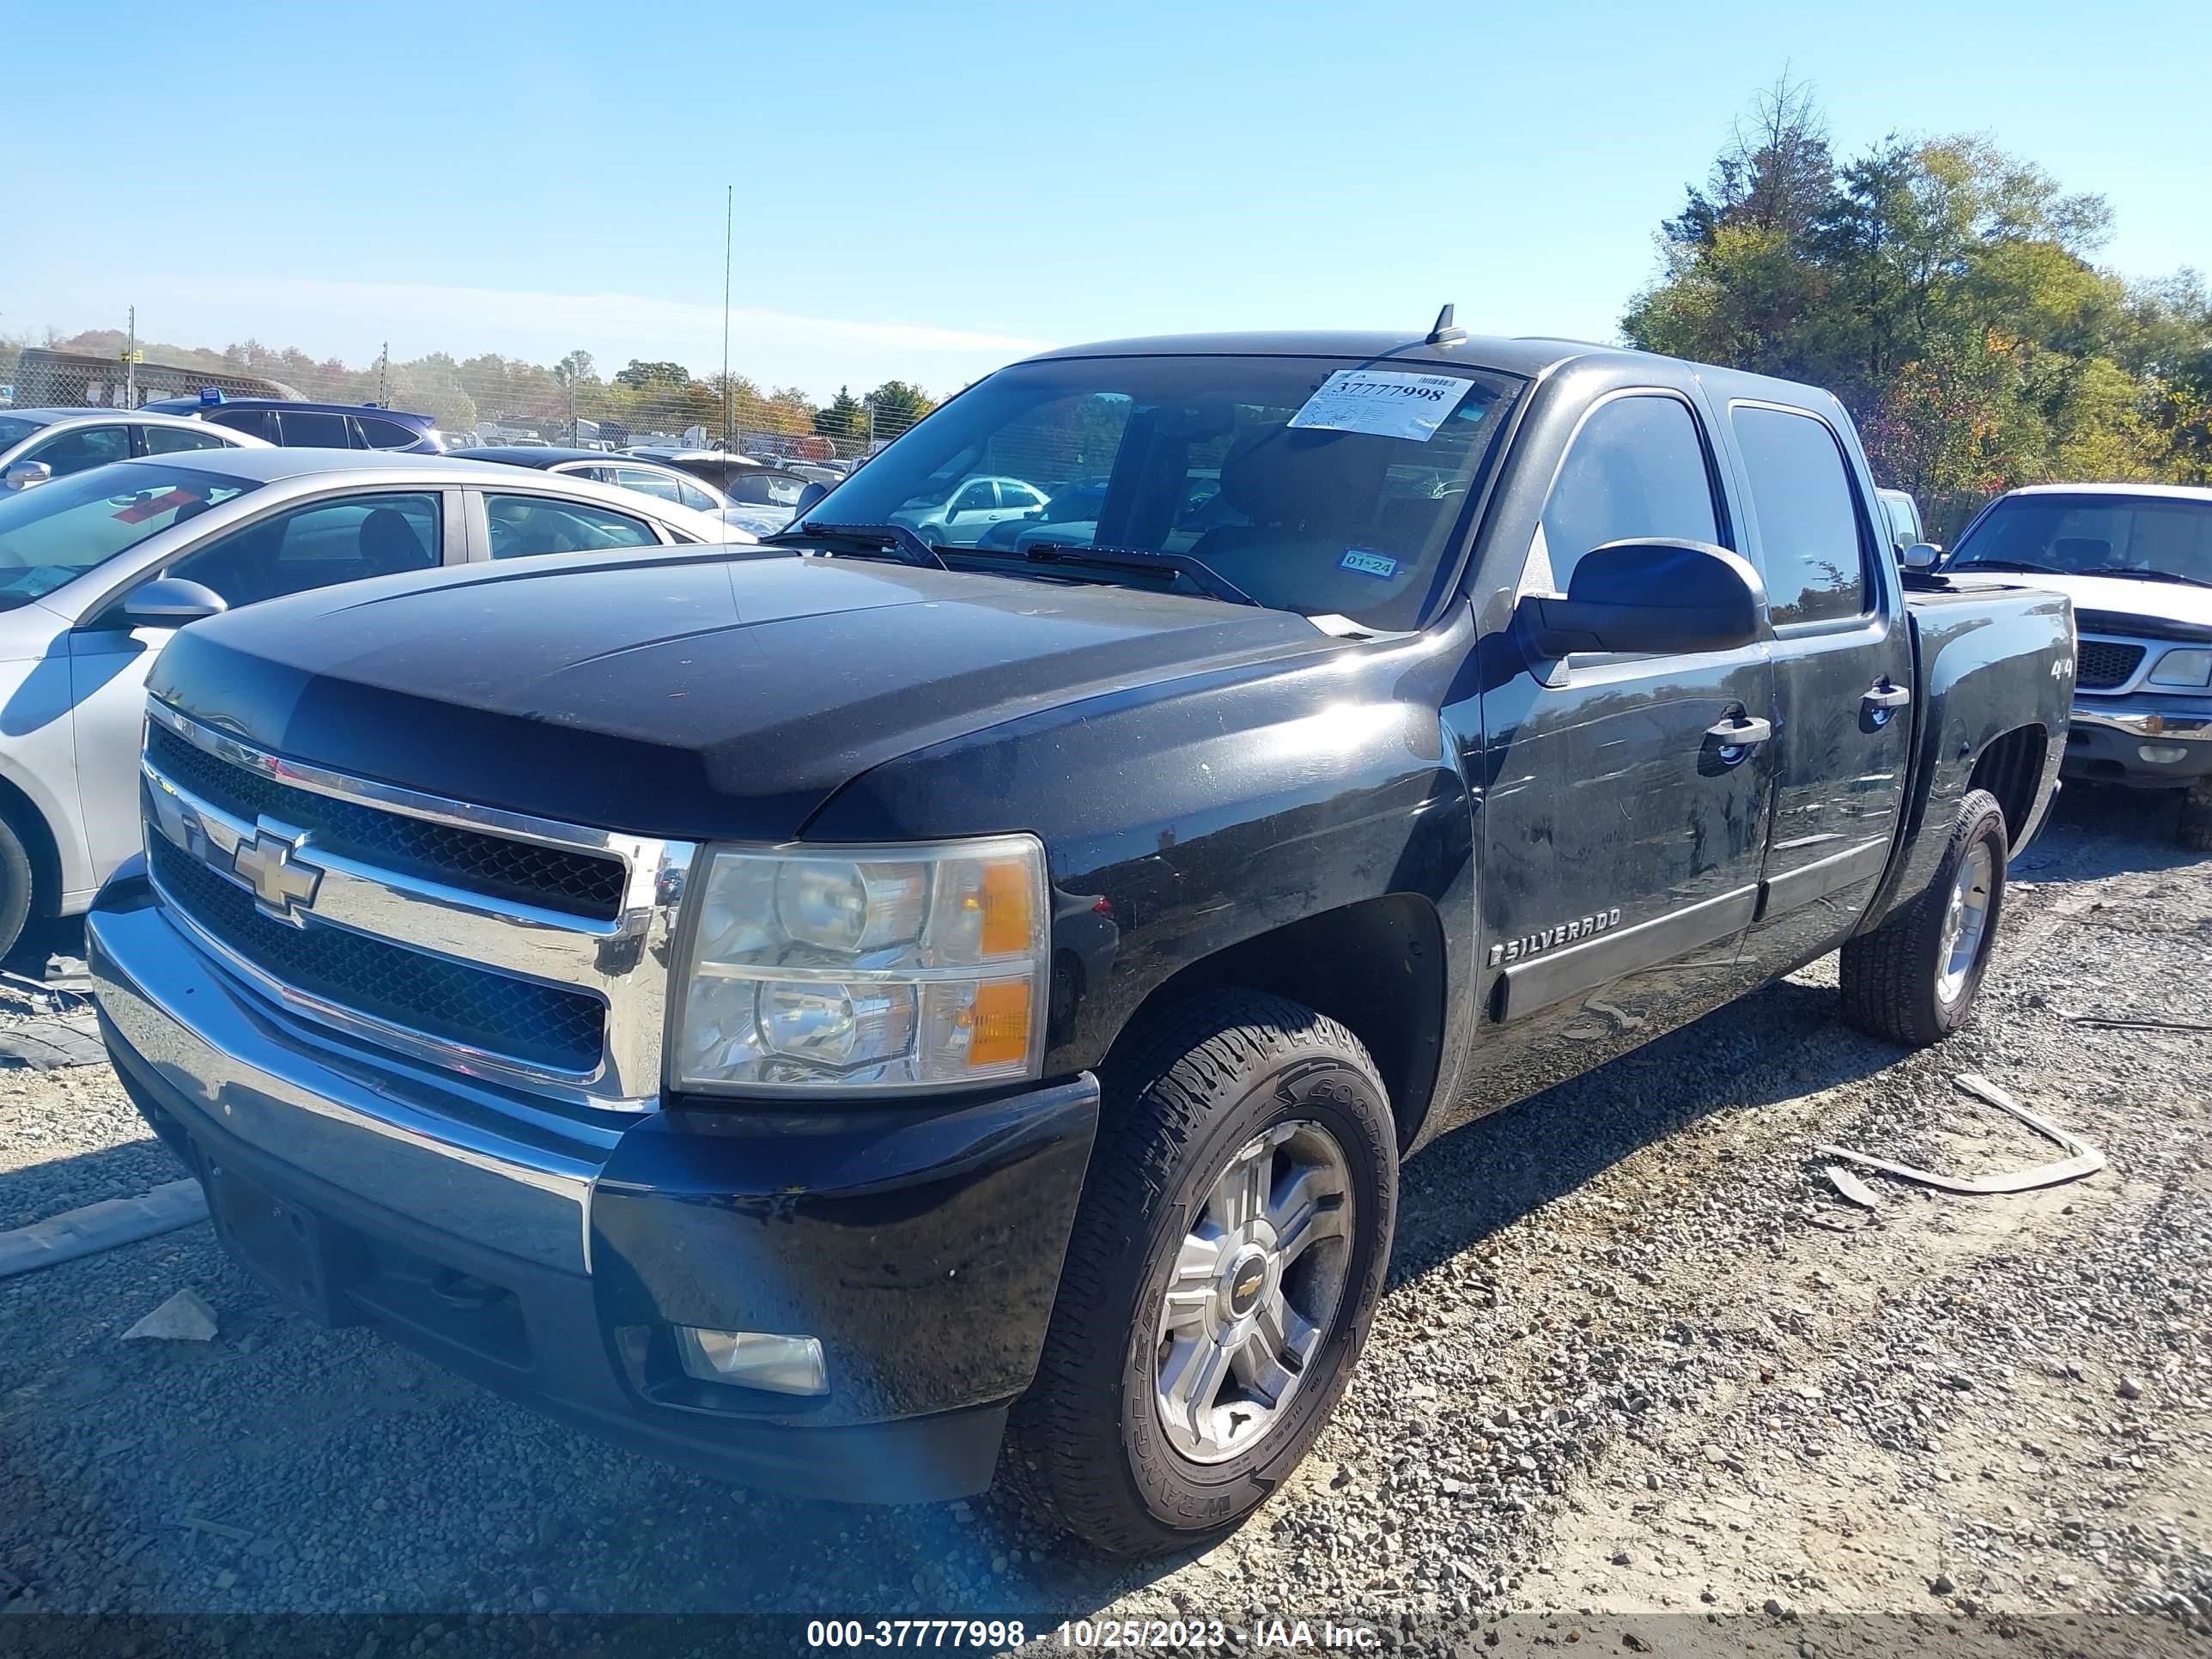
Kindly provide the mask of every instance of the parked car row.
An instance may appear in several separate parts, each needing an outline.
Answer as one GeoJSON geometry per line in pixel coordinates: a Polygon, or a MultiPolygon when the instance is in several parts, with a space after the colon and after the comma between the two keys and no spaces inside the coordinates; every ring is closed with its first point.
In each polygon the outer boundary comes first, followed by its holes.
{"type": "Polygon", "coordinates": [[[681,502],[591,480],[426,455],[278,448],[243,434],[140,414],[112,428],[130,440],[113,462],[65,471],[35,488],[0,494],[0,699],[9,713],[0,757],[0,953],[33,916],[77,914],[115,868],[139,847],[137,756],[149,668],[177,628],[227,610],[362,579],[556,552],[746,541],[750,536],[681,502]]]}
{"type": "Polygon", "coordinates": [[[245,451],[203,477],[171,476],[154,458],[0,501],[0,556],[46,628],[147,634],[208,608],[202,513],[229,530],[240,574],[376,577],[342,591],[320,581],[167,632],[116,668],[87,671],[146,738],[134,774],[144,851],[124,863],[87,925],[103,1030],[123,1085],[204,1186],[219,1235],[274,1295],[327,1321],[368,1320],[442,1363],[611,1437],[689,1465],[821,1496],[907,1500],[971,1493],[1010,1470],[1047,1515],[1088,1540],[1131,1553],[1176,1550],[1237,1523],[1289,1480],[1347,1386],[1391,1256],[1401,1159],[1468,1118],[1522,1098],[1839,951],[1838,1011],[1899,1045],[1944,1039],[1970,1018],[2002,920],[2008,860],[2035,836],[2065,749],[2076,647],[2070,601],[1970,532],[1954,568],[1896,556],[1908,525],[1881,495],[1841,406],[1817,388],[1574,343],[1470,337],[1299,335],[1152,340],[1050,353],[999,371],[920,422],[839,484],[797,491],[788,524],[738,555],[671,544],[713,524],[684,507],[684,477],[730,493],[758,473],[731,458],[538,452],[498,463],[245,451]],[[351,505],[298,547],[242,536],[273,499],[258,493],[314,468],[351,505]],[[628,548],[494,564],[545,548],[604,546],[611,519],[638,520],[628,548]]]}

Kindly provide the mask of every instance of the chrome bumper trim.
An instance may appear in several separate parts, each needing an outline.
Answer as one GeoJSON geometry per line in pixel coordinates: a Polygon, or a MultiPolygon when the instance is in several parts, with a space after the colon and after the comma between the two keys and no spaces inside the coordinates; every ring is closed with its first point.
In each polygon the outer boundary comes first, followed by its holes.
{"type": "Polygon", "coordinates": [[[2190,741],[2212,738],[2212,712],[2168,714],[2158,710],[2136,708],[2110,710],[2086,708],[2077,702],[2070,715],[2070,724],[2109,729],[2141,739],[2190,741]]]}
{"type": "Polygon", "coordinates": [[[426,1225],[561,1271],[589,1273],[592,1186],[621,1131],[531,1108],[458,1079],[325,1046],[270,1018],[248,990],[233,984],[173,923],[166,908],[144,906],[94,911],[87,925],[96,998],[115,1036],[208,1121],[267,1155],[426,1225]]]}

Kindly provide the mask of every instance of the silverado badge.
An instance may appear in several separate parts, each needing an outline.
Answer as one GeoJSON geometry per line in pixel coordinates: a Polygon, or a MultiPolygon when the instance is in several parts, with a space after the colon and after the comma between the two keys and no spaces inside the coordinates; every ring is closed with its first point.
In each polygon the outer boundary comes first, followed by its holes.
{"type": "Polygon", "coordinates": [[[1620,924],[1621,911],[1618,908],[1559,923],[1540,932],[1490,946],[1486,965],[1492,967],[1517,961],[1553,947],[1613,928],[1620,924]]]}

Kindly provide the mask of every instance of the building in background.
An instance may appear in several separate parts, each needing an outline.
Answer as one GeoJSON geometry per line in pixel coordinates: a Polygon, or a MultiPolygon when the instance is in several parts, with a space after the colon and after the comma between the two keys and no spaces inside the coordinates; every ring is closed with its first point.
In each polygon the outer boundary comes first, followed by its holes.
{"type": "Polygon", "coordinates": [[[220,389],[227,397],[301,400],[305,394],[280,381],[239,374],[143,361],[127,374],[124,362],[97,354],[28,346],[22,350],[12,375],[16,407],[137,406],[152,400],[192,396],[209,386],[220,389]],[[132,386],[136,397],[126,396],[126,386],[132,386]]]}

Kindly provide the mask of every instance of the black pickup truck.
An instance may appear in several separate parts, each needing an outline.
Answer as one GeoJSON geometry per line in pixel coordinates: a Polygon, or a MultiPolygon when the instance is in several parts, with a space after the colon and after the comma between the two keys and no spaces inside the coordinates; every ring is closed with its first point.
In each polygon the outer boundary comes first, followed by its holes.
{"type": "Polygon", "coordinates": [[[324,1320],[359,1320],[544,1410],[688,1464],[806,1493],[896,1500],[974,1492],[1001,1473],[1068,1528],[1117,1551],[1164,1549],[1237,1522],[1290,1474],[1346,1384],[1385,1281],[1401,1158],[1422,1144],[1841,949],[1841,1015],[1904,1045],[1940,1040],[1969,1015],[1999,921],[2008,857],[2037,831],[2058,775],[2075,645],[2066,600],[2015,581],[1902,583],[1850,422],[1811,388],[1571,342],[1470,338],[1443,324],[1427,339],[1328,334],[1158,339],[1059,351],[1003,369],[953,399],[817,503],[779,545],[498,562],[295,597],[183,630],[153,671],[144,759],[147,854],[104,891],[88,927],[106,1042],[140,1109],[204,1182],[221,1236],[272,1289],[324,1320]]]}

